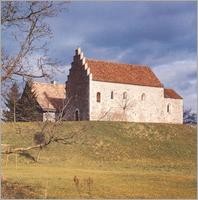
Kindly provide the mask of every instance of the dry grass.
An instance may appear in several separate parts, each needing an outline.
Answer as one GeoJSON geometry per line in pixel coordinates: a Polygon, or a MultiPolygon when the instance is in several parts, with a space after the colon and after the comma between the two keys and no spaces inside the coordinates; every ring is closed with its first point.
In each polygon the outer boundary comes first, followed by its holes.
{"type": "MultiPolygon", "coordinates": [[[[84,126],[88,127],[84,133],[78,137],[79,143],[71,146],[66,146],[62,144],[53,144],[42,151],[40,155],[40,162],[36,163],[23,157],[19,156],[17,170],[15,164],[15,155],[10,156],[7,168],[5,165],[5,156],[3,156],[3,174],[6,178],[8,182],[17,182],[20,186],[28,185],[35,190],[38,198],[107,198],[185,198],[189,199],[196,198],[196,129],[188,126],[180,125],[147,124],[108,122],[65,122],[64,126],[58,130],[59,134],[64,134],[68,131],[84,126]],[[78,191],[74,181],[74,176],[78,176],[79,181],[78,191]],[[93,181],[90,190],[86,181],[90,177],[93,181]]],[[[30,138],[37,129],[37,125],[32,123],[20,123],[20,126],[26,131],[21,135],[17,134],[13,124],[7,124],[3,125],[3,133],[2,137],[3,143],[8,143],[15,146],[22,145],[26,145],[32,142],[30,138]]],[[[31,151],[33,155],[37,152],[31,151]]]]}

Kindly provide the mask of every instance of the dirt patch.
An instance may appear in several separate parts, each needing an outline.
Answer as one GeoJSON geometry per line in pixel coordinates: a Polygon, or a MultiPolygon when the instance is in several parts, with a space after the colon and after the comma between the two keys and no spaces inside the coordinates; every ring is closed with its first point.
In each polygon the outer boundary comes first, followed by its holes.
{"type": "Polygon", "coordinates": [[[8,180],[2,180],[1,183],[1,198],[4,199],[32,199],[39,198],[40,195],[39,195],[37,191],[30,186],[19,184],[21,183],[6,181],[8,180]]]}

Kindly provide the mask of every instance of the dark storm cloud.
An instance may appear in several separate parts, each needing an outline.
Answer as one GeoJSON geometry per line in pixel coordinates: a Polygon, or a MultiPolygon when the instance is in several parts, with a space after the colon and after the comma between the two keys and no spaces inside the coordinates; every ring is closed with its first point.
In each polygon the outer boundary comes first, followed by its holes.
{"type": "MultiPolygon", "coordinates": [[[[163,83],[169,87],[173,87],[183,95],[186,103],[195,109],[196,93],[195,95],[196,75],[196,2],[172,2],[165,2],[74,2],[68,3],[68,9],[56,18],[50,18],[48,21],[51,25],[54,36],[49,43],[49,53],[50,57],[60,60],[64,68],[68,71],[68,66],[72,61],[75,48],[81,47],[85,56],[94,58],[111,60],[128,63],[139,63],[151,66],[159,76],[163,83]]],[[[59,80],[64,81],[63,73],[59,80]]]]}
{"type": "Polygon", "coordinates": [[[72,61],[72,57],[74,53],[74,49],[80,46],[84,52],[85,56],[100,59],[104,59],[118,61],[128,63],[136,63],[145,64],[153,67],[156,73],[165,85],[165,86],[175,88],[184,98],[185,107],[192,107],[195,111],[196,107],[196,94],[195,90],[196,82],[196,2],[100,2],[94,3],[72,2],[69,6],[67,12],[63,13],[61,17],[50,21],[53,27],[55,37],[51,42],[52,56],[57,57],[68,65],[72,61]]]}
{"type": "Polygon", "coordinates": [[[165,61],[160,57],[167,57],[169,60],[171,56],[166,56],[172,52],[172,57],[178,57],[182,58],[186,52],[190,55],[194,53],[195,55],[196,47],[196,4],[192,2],[139,2],[126,2],[122,3],[118,2],[86,3],[72,2],[69,6],[67,11],[60,17],[51,21],[55,35],[55,37],[51,44],[53,49],[57,50],[52,54],[61,58],[63,58],[64,53],[68,58],[71,58],[70,52],[74,50],[77,46],[81,46],[87,54],[86,55],[98,58],[116,60],[120,57],[119,61],[141,63],[145,61],[150,65],[154,64],[153,59],[157,60],[158,64],[162,64],[160,60],[165,61]],[[126,51],[125,56],[122,52],[126,51]],[[98,49],[98,52],[94,50],[92,49],[98,49]],[[148,54],[151,59],[148,59],[148,54]]]}

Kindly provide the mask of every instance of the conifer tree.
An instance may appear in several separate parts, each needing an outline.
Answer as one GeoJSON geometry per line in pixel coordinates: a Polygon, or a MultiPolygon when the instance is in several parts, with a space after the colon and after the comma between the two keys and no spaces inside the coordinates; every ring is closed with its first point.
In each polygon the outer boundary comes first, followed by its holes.
{"type": "Polygon", "coordinates": [[[20,100],[19,101],[19,105],[17,108],[17,113],[19,113],[19,121],[37,121],[42,120],[42,114],[41,109],[37,101],[36,97],[36,93],[33,91],[32,86],[32,82],[31,80],[27,81],[27,82],[20,100]]]}
{"type": "Polygon", "coordinates": [[[5,99],[5,104],[8,110],[4,110],[3,112],[4,120],[7,121],[16,122],[17,120],[17,110],[16,112],[18,105],[18,101],[20,97],[19,87],[18,86],[16,82],[11,86],[10,90],[7,95],[5,99]]]}
{"type": "Polygon", "coordinates": [[[191,108],[189,109],[185,109],[183,115],[183,120],[184,124],[197,124],[197,115],[194,111],[193,113],[191,108]]]}

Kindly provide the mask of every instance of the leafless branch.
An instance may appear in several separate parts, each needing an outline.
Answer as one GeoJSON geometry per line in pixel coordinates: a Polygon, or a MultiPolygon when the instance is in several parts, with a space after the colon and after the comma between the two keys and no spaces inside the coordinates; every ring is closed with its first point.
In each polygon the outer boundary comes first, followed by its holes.
{"type": "Polygon", "coordinates": [[[16,148],[7,150],[0,152],[3,154],[10,154],[15,153],[28,151],[34,149],[42,148],[43,147],[47,145],[44,144],[39,144],[41,145],[30,146],[32,147],[20,148],[16,148]]]}
{"type": "Polygon", "coordinates": [[[33,66],[31,67],[27,65],[27,62],[33,54],[36,51],[41,53],[40,59],[44,58],[43,52],[45,53],[47,52],[46,39],[51,37],[52,33],[50,27],[44,20],[46,18],[55,16],[61,11],[65,8],[65,2],[41,1],[6,1],[2,2],[1,13],[2,35],[13,35],[13,41],[9,41],[16,43],[17,52],[10,55],[6,50],[6,46],[2,46],[2,71],[1,82],[3,83],[9,79],[13,79],[13,76],[17,76],[29,78],[29,77],[34,78],[50,77],[50,71],[46,70],[45,66],[52,67],[57,67],[57,63],[50,62],[49,63],[47,59],[43,59],[41,63],[40,61],[37,66],[33,66]],[[34,67],[36,72],[37,71],[41,72],[38,74],[33,72],[32,67],[34,67]]]}
{"type": "Polygon", "coordinates": [[[42,144],[40,144],[36,145],[23,148],[22,147],[16,148],[10,148],[6,150],[1,152],[2,154],[6,154],[19,153],[28,151],[34,149],[41,149],[45,147],[54,142],[56,142],[64,144],[72,144],[76,142],[74,141],[68,141],[73,138],[74,138],[75,134],[75,133],[70,136],[68,137],[55,137],[52,135],[48,141],[42,144]]]}
{"type": "MultiPolygon", "coordinates": [[[[31,150],[36,150],[36,148],[39,152],[40,154],[40,150],[53,143],[60,143],[66,145],[71,145],[77,142],[76,139],[78,138],[74,137],[85,131],[86,127],[81,128],[80,130],[74,131],[68,131],[68,133],[63,134],[66,136],[60,136],[58,133],[58,128],[62,126],[63,124],[63,120],[62,122],[63,117],[63,113],[64,111],[67,107],[72,98],[68,99],[67,99],[58,117],[57,121],[53,123],[51,122],[38,123],[39,126],[40,124],[40,131],[37,131],[37,135],[38,134],[45,136],[45,139],[39,144],[34,145],[26,147],[22,147],[14,148],[9,147],[9,148],[3,151],[1,151],[3,155],[4,154],[10,154],[17,153],[19,154],[28,152],[31,150]]],[[[18,133],[19,132],[22,136],[22,130],[16,123],[16,128],[18,133]]],[[[36,161],[38,160],[34,159],[32,159],[36,161]]]]}

